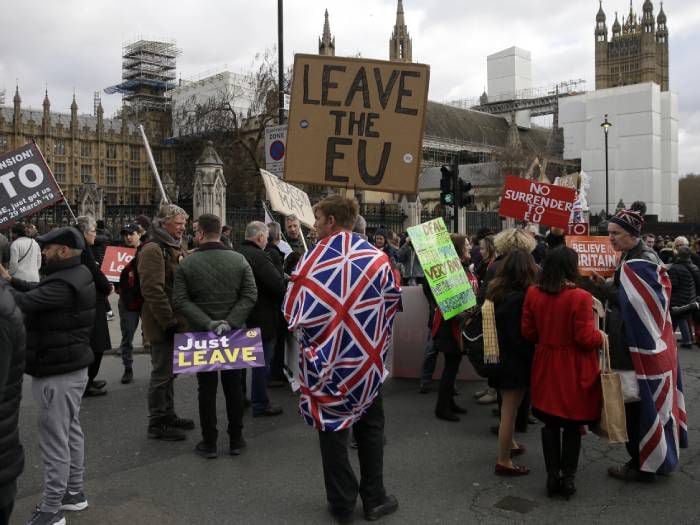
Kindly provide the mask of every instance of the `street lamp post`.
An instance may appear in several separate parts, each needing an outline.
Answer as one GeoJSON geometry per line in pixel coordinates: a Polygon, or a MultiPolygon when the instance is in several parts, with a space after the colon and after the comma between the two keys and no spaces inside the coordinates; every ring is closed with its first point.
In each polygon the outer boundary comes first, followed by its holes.
{"type": "Polygon", "coordinates": [[[608,116],[609,115],[605,114],[603,123],[600,124],[604,131],[605,153],[605,215],[606,221],[609,216],[609,176],[608,153],[608,133],[609,129],[612,125],[608,120],[608,116]]]}
{"type": "Polygon", "coordinates": [[[283,46],[283,0],[278,0],[278,106],[279,104],[278,116],[279,124],[284,124],[284,69],[283,46]]]}

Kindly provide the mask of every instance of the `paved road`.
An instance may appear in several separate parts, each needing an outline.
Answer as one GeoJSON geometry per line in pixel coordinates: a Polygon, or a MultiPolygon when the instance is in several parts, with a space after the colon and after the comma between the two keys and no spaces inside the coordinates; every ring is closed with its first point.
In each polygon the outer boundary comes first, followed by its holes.
{"type": "MultiPolygon", "coordinates": [[[[569,502],[547,499],[544,490],[545,472],[539,445],[539,425],[531,426],[529,433],[517,436],[529,449],[520,461],[533,469],[531,475],[516,480],[493,476],[496,448],[495,438],[487,429],[495,422],[488,407],[477,406],[469,397],[482,383],[461,383],[459,401],[470,409],[460,423],[439,422],[432,414],[436,394],[418,395],[416,381],[390,379],[385,390],[388,441],[385,458],[385,484],[400,500],[400,512],[383,520],[388,524],[423,523],[647,523],[659,517],[673,523],[698,523],[697,493],[700,488],[699,436],[700,350],[682,350],[692,448],[682,452],[682,470],[651,485],[625,484],[606,477],[606,467],[625,458],[623,446],[609,446],[594,436],[585,436],[578,480],[579,493],[569,502]]],[[[135,384],[120,385],[121,363],[116,356],[105,356],[101,376],[108,381],[108,396],[84,400],[81,420],[86,436],[87,460],[86,492],[91,506],[84,512],[68,516],[68,523],[83,524],[255,524],[270,523],[313,524],[330,523],[326,510],[317,437],[295,414],[296,400],[286,389],[271,390],[273,401],[283,406],[286,414],[275,419],[245,418],[245,435],[249,445],[242,457],[221,456],[215,460],[204,460],[191,452],[200,435],[194,429],[186,441],[171,444],[146,439],[146,389],[149,367],[147,355],[136,355],[135,384]]],[[[26,381],[20,424],[28,461],[20,485],[13,523],[24,523],[39,498],[41,470],[35,434],[36,410],[26,381]]],[[[180,416],[196,418],[196,383],[190,376],[176,380],[176,407],[180,416]]],[[[225,432],[220,439],[220,446],[226,446],[225,432]]],[[[226,421],[221,405],[219,421],[226,421]]],[[[357,519],[362,522],[359,503],[357,519]]]]}

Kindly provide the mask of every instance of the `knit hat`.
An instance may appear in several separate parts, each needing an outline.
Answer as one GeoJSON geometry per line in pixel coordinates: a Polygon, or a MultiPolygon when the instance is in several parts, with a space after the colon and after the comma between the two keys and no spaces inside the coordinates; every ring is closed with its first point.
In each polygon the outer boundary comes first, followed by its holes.
{"type": "Polygon", "coordinates": [[[629,209],[622,209],[609,219],[608,221],[616,224],[635,237],[639,237],[641,234],[641,230],[643,226],[644,222],[643,216],[637,211],[629,209]]]}

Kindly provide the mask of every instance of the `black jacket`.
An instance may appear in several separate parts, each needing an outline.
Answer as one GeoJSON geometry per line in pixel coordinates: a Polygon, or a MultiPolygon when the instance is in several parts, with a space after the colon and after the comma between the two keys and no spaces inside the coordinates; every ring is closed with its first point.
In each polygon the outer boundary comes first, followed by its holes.
{"type": "Polygon", "coordinates": [[[280,274],[284,275],[284,254],[274,242],[269,241],[264,251],[269,255],[272,262],[275,267],[280,273],[280,274]]]}
{"type": "Polygon", "coordinates": [[[277,269],[266,252],[251,241],[245,240],[241,243],[238,251],[244,256],[252,268],[258,292],[257,301],[246,322],[247,327],[260,327],[263,341],[269,341],[275,337],[279,320],[279,313],[286,289],[283,276],[277,269]]]}
{"type": "Polygon", "coordinates": [[[22,389],[22,381],[25,364],[25,350],[26,336],[21,312],[16,305],[9,286],[3,282],[0,286],[0,488],[15,481],[23,471],[24,463],[24,453],[19,438],[18,425],[19,411],[22,389]]]}
{"type": "Polygon", "coordinates": [[[81,257],[81,263],[90,270],[95,286],[96,293],[95,314],[95,321],[90,343],[92,349],[95,354],[101,354],[112,348],[107,318],[107,309],[108,303],[107,298],[110,294],[112,288],[110,283],[98,266],[98,264],[90,250],[83,250],[81,257]]]}
{"type": "Polygon", "coordinates": [[[106,247],[111,244],[112,240],[111,233],[106,229],[97,229],[94,243],[89,249],[93,255],[97,263],[101,265],[106,251],[106,247]]]}
{"type": "Polygon", "coordinates": [[[636,246],[624,254],[616,271],[614,277],[607,290],[606,322],[606,331],[608,335],[611,361],[612,368],[623,370],[634,370],[634,366],[631,358],[618,298],[618,293],[620,286],[620,274],[623,262],[633,259],[643,259],[657,264],[661,264],[659,257],[653,250],[649,248],[640,240],[636,246]]]}
{"type": "Polygon", "coordinates": [[[93,357],[90,345],[90,339],[95,319],[95,287],[91,273],[80,261],[80,256],[46,264],[46,277],[38,283],[30,283],[15,279],[10,282],[15,289],[13,293],[16,303],[25,315],[25,325],[27,332],[26,371],[30,375],[39,377],[63,374],[84,368],[92,363],[93,357]]]}
{"type": "Polygon", "coordinates": [[[683,306],[696,301],[700,287],[700,269],[690,261],[674,262],[667,271],[672,284],[671,301],[671,307],[683,306]]]}
{"type": "Polygon", "coordinates": [[[495,316],[500,358],[500,365],[496,380],[499,388],[506,389],[524,389],[530,386],[530,373],[535,346],[523,337],[521,331],[521,319],[525,293],[521,291],[513,291],[494,304],[495,316]]]}

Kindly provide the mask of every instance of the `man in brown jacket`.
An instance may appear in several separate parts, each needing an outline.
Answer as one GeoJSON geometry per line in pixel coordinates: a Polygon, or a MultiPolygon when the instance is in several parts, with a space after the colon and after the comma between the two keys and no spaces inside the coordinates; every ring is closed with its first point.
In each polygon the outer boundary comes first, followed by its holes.
{"type": "Polygon", "coordinates": [[[144,338],[150,343],[152,367],[148,396],[149,414],[148,438],[174,441],[186,439],[182,429],[189,430],[194,429],[194,422],[190,419],[177,418],[174,410],[173,373],[172,369],[173,349],[173,336],[180,328],[184,328],[182,321],[175,314],[172,307],[172,295],[175,273],[178,265],[185,253],[181,246],[182,239],[188,215],[182,208],[172,204],[162,206],[152,224],[147,243],[143,245],[137,257],[137,265],[142,295],[144,299],[141,315],[144,338]]]}

